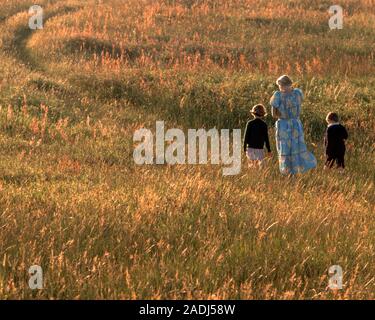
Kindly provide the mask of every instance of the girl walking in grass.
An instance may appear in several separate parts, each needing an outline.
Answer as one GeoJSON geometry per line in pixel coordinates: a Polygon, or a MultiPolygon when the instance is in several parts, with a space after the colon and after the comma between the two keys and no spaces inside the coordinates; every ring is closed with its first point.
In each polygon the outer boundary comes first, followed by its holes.
{"type": "Polygon", "coordinates": [[[279,159],[279,167],[282,174],[292,174],[301,173],[316,167],[317,163],[316,159],[313,154],[308,151],[304,139],[303,127],[300,120],[301,106],[303,99],[303,94],[301,90],[293,87],[291,79],[286,75],[279,77],[276,82],[280,90],[274,93],[270,101],[272,108],[272,115],[279,120],[276,121],[276,143],[279,159]]]}
{"type": "Polygon", "coordinates": [[[261,165],[265,157],[264,148],[265,144],[269,154],[271,153],[270,145],[269,141],[268,130],[267,124],[261,119],[266,116],[266,109],[263,105],[259,104],[252,107],[251,114],[253,115],[254,119],[248,122],[246,126],[243,145],[245,153],[249,161],[249,166],[261,165]]]}

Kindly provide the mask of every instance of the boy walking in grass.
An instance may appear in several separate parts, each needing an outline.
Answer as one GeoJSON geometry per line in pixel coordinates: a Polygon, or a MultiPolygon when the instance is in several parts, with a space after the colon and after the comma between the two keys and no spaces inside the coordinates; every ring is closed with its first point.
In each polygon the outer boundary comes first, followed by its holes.
{"type": "Polygon", "coordinates": [[[348,138],[348,133],[345,127],[339,123],[339,117],[337,113],[329,112],[326,118],[328,125],[325,135],[326,160],[325,167],[331,169],[336,161],[337,168],[344,169],[345,167],[345,163],[344,159],[346,150],[345,142],[348,138]]]}
{"type": "Polygon", "coordinates": [[[266,116],[266,109],[263,105],[259,104],[252,107],[251,114],[253,115],[254,119],[248,122],[246,126],[243,145],[245,154],[249,160],[249,165],[252,166],[256,164],[261,165],[261,164],[265,157],[264,148],[265,144],[270,155],[271,152],[268,133],[268,128],[266,123],[261,119],[266,116]]]}

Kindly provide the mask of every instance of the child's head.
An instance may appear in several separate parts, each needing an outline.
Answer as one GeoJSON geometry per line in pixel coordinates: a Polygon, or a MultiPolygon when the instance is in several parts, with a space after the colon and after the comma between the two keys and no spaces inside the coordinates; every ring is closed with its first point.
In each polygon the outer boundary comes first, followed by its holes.
{"type": "Polygon", "coordinates": [[[263,117],[267,115],[267,112],[265,106],[261,104],[258,104],[254,106],[251,111],[251,115],[252,113],[254,117],[263,117]]]}
{"type": "Polygon", "coordinates": [[[333,112],[329,112],[326,118],[327,123],[335,123],[339,122],[339,118],[338,114],[333,112]]]}

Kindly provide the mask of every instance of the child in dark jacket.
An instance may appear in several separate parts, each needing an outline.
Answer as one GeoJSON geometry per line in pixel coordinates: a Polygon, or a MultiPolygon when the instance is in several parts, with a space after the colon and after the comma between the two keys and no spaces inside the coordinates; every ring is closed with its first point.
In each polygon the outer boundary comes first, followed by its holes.
{"type": "Polygon", "coordinates": [[[269,138],[268,133],[268,129],[267,125],[262,119],[266,114],[266,109],[263,105],[259,104],[252,108],[251,112],[254,117],[254,119],[248,122],[245,130],[243,147],[247,157],[250,161],[249,165],[253,165],[258,163],[260,166],[265,157],[264,148],[264,144],[270,154],[271,152],[269,138]]]}
{"type": "Polygon", "coordinates": [[[325,167],[331,169],[336,161],[337,168],[345,169],[345,161],[344,161],[346,149],[345,142],[348,138],[348,133],[345,127],[339,123],[339,117],[337,113],[330,112],[326,118],[328,125],[325,135],[326,160],[325,167]]]}

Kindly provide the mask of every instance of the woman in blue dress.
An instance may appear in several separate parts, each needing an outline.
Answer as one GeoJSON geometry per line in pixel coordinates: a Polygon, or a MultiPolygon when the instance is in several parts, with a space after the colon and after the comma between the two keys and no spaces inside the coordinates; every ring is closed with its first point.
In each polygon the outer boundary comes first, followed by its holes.
{"type": "Polygon", "coordinates": [[[272,108],[272,115],[279,120],[276,121],[276,144],[279,161],[279,167],[282,174],[292,174],[301,173],[316,167],[317,163],[316,159],[312,153],[308,151],[304,139],[303,127],[300,120],[301,106],[303,99],[303,94],[301,90],[292,87],[292,81],[288,76],[284,75],[277,79],[276,83],[279,87],[280,91],[275,92],[270,101],[272,108]]]}

